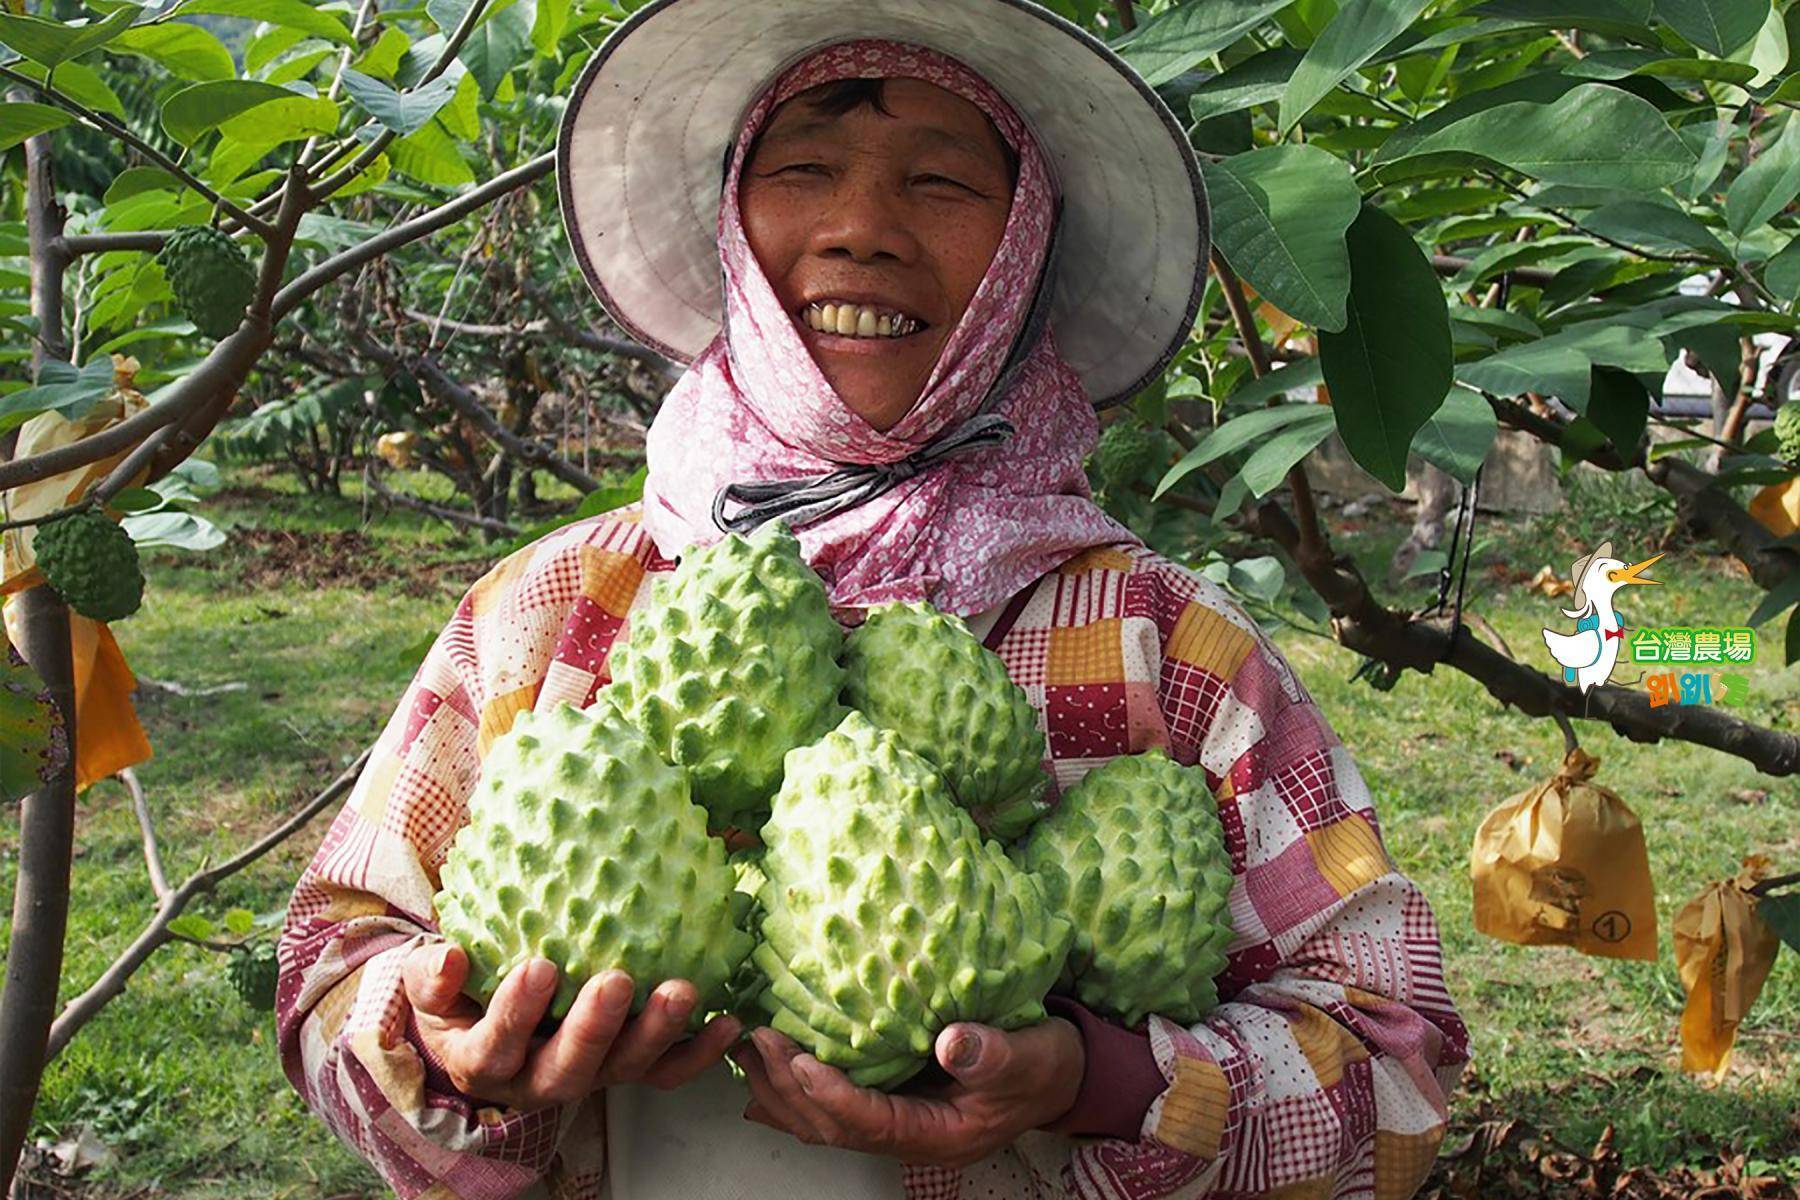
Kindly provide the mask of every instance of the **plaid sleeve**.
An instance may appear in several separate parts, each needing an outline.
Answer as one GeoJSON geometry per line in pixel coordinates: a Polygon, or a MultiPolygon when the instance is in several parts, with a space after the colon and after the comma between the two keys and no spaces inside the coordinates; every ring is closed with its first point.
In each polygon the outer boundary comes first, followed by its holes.
{"type": "Polygon", "coordinates": [[[420,1043],[401,979],[401,961],[418,944],[439,941],[432,901],[444,857],[465,816],[485,749],[522,710],[566,700],[584,706],[605,678],[604,658],[655,552],[626,512],[561,529],[503,560],[470,588],[435,641],[373,749],[370,760],[294,890],[278,946],[277,1033],[283,1071],[311,1109],[374,1168],[403,1200],[427,1193],[435,1200],[501,1200],[518,1195],[549,1170],[563,1147],[558,1172],[569,1196],[595,1195],[601,1178],[601,1137],[568,1135],[597,1121],[598,1098],[529,1112],[483,1104],[457,1089],[420,1043]]]}
{"type": "Polygon", "coordinates": [[[1405,1200],[1422,1184],[1445,1133],[1449,1097],[1469,1057],[1467,1034],[1444,985],[1438,934],[1430,905],[1386,853],[1369,791],[1349,756],[1280,652],[1222,590],[1200,577],[1161,560],[1133,572],[1126,607],[1153,617],[1162,644],[1158,702],[1170,752],[1182,763],[1204,767],[1217,795],[1235,879],[1229,902],[1235,928],[1220,992],[1226,1001],[1190,1029],[1155,1014],[1148,1019],[1151,1047],[1168,1087],[1146,1111],[1139,1141],[1108,1139],[1078,1144],[1063,1177],[1072,1191],[1086,1197],[1293,1195],[1405,1200]]]}

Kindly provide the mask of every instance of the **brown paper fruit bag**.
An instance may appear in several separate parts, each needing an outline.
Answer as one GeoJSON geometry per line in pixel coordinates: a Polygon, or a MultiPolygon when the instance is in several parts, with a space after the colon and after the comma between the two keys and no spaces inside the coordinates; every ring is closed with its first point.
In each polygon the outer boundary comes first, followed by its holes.
{"type": "Polygon", "coordinates": [[[1770,861],[1762,855],[1747,856],[1737,878],[1713,882],[1676,914],[1673,935],[1677,965],[1687,998],[1680,1026],[1684,1072],[1711,1072],[1716,1082],[1726,1074],[1738,1026],[1754,1003],[1774,963],[1780,945],[1776,933],[1757,913],[1758,898],[1748,890],[1770,874],[1770,861]]]}
{"type": "Polygon", "coordinates": [[[1475,836],[1470,862],[1476,930],[1496,939],[1527,945],[1567,945],[1589,955],[1654,961],[1658,955],[1654,897],[1641,823],[1618,794],[1591,781],[1601,761],[1578,748],[1570,749],[1552,778],[1504,801],[1486,816],[1475,836]]]}

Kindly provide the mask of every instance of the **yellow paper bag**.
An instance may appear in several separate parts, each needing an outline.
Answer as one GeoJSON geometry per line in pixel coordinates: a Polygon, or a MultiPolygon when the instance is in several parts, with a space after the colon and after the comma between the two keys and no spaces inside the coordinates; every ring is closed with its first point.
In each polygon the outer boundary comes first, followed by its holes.
{"type": "Polygon", "coordinates": [[[1601,761],[1577,747],[1569,750],[1555,774],[1548,780],[1501,803],[1487,815],[1476,833],[1470,860],[1476,930],[1496,939],[1527,945],[1567,945],[1589,955],[1654,961],[1658,955],[1654,895],[1641,824],[1629,806],[1614,792],[1591,781],[1601,761]]]}
{"type": "Polygon", "coordinates": [[[1737,1027],[1754,1003],[1774,963],[1780,944],[1775,932],[1754,911],[1759,900],[1748,891],[1771,873],[1770,859],[1759,855],[1747,856],[1737,878],[1714,882],[1676,914],[1673,934],[1677,964],[1687,999],[1681,1022],[1684,1072],[1712,1072],[1715,1082],[1726,1074],[1737,1027]]]}
{"type": "MultiPolygon", "coordinates": [[[[69,612],[76,717],[75,770],[77,791],[151,756],[151,748],[129,698],[136,681],[107,625],[69,612]]],[[[73,422],[52,411],[39,414],[21,425],[14,458],[22,458],[70,444],[121,422],[148,404],[132,383],[139,364],[135,358],[114,354],[114,387],[84,418],[73,422]]],[[[38,517],[65,507],[97,485],[129,452],[129,447],[97,462],[6,491],[4,509],[8,520],[38,517]]],[[[16,646],[22,644],[12,595],[44,582],[31,549],[37,527],[27,526],[0,534],[0,595],[8,598],[3,611],[9,640],[16,646]]],[[[147,475],[147,467],[129,483],[140,484],[147,475]]]]}

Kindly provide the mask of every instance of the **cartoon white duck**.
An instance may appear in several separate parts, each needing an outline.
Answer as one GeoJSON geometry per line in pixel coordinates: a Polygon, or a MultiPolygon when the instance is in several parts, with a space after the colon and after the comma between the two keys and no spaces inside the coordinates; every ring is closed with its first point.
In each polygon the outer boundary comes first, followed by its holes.
{"type": "Polygon", "coordinates": [[[1611,555],[1611,540],[1602,542],[1594,552],[1576,560],[1571,569],[1575,608],[1562,610],[1565,616],[1578,618],[1575,634],[1562,634],[1545,627],[1543,635],[1552,656],[1563,666],[1564,681],[1575,682],[1583,693],[1609,679],[1624,643],[1624,629],[1613,606],[1613,595],[1620,587],[1632,584],[1660,584],[1639,574],[1661,558],[1661,554],[1629,566],[1611,555]]]}

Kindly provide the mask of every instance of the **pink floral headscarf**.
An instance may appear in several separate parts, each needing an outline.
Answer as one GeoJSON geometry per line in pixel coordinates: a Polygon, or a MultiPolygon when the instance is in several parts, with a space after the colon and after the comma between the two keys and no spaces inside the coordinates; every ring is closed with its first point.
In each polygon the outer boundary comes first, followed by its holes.
{"type": "MultiPolygon", "coordinates": [[[[814,478],[852,465],[898,463],[978,414],[1028,314],[1052,232],[1056,189],[1035,139],[1007,101],[968,67],[930,48],[876,39],[828,45],[782,72],[750,108],[735,142],[721,197],[718,232],[725,302],[725,325],[666,398],[650,430],[643,521],[665,557],[724,536],[714,519],[714,500],[725,485],[814,478]],[[1019,158],[1018,180],[1000,246],[913,408],[888,432],[877,431],[842,401],[818,367],[749,247],[740,219],[737,187],[748,146],[775,107],[805,89],[839,79],[896,76],[924,79],[981,107],[1019,158]]],[[[1094,504],[1081,462],[1097,440],[1098,423],[1090,400],[1045,325],[1001,394],[987,407],[1015,431],[1001,443],[940,460],[871,499],[794,529],[809,562],[828,582],[834,607],[863,608],[893,600],[926,600],[962,616],[987,611],[1084,548],[1138,539],[1094,504]]]]}

